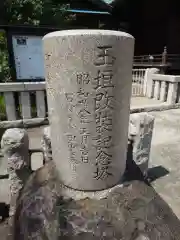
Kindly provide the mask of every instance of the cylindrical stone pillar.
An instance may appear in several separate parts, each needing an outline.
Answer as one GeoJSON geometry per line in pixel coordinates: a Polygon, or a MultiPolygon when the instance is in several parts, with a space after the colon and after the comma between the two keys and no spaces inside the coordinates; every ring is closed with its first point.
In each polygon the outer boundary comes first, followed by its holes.
{"type": "Polygon", "coordinates": [[[106,30],[68,30],[49,33],[43,39],[45,59],[45,69],[47,89],[49,115],[51,128],[52,154],[61,178],[65,185],[80,190],[99,190],[111,187],[119,182],[126,166],[126,156],[128,133],[129,115],[132,75],[132,67],[134,40],[132,36],[126,33],[106,30]]]}

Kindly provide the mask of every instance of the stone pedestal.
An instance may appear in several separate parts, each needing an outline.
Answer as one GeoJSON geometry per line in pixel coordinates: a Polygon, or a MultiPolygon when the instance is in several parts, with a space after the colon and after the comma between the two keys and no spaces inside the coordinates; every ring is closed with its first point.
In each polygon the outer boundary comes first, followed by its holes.
{"type": "MultiPolygon", "coordinates": [[[[86,239],[91,240],[154,240],[179,240],[180,232],[180,223],[178,219],[167,204],[160,197],[153,189],[142,181],[133,181],[127,178],[125,182],[112,188],[101,191],[90,192],[82,191],[77,191],[64,186],[58,178],[56,167],[52,161],[34,173],[20,194],[16,214],[12,222],[13,226],[12,239],[24,240],[27,239],[40,240],[62,240],[66,239],[71,240],[82,240],[86,239]]],[[[131,169],[136,176],[138,169],[131,169]]]]}
{"type": "Polygon", "coordinates": [[[49,116],[51,127],[52,153],[61,179],[64,184],[70,187],[80,190],[96,190],[105,189],[114,185],[119,182],[125,169],[126,163],[126,154],[128,134],[129,110],[131,91],[133,50],[134,44],[134,38],[128,34],[121,32],[102,30],[67,30],[48,34],[43,39],[45,59],[45,68],[47,88],[49,116]]]}

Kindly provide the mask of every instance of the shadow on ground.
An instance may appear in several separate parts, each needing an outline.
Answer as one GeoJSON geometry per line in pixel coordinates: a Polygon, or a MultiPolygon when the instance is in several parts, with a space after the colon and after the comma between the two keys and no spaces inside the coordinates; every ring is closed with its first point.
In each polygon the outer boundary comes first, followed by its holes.
{"type": "Polygon", "coordinates": [[[8,179],[9,175],[7,174],[3,175],[0,175],[0,180],[7,179],[8,179]]]}
{"type": "Polygon", "coordinates": [[[159,178],[163,177],[169,174],[169,171],[165,168],[162,166],[155,166],[157,167],[153,167],[149,169],[148,170],[148,179],[151,183],[152,182],[158,179],[159,178]]]}
{"type": "Polygon", "coordinates": [[[156,180],[169,174],[169,171],[165,168],[163,166],[159,166],[153,167],[149,169],[145,180],[144,177],[140,169],[137,165],[133,159],[133,141],[130,141],[128,145],[127,157],[126,166],[126,170],[124,176],[124,180],[139,180],[144,181],[149,184],[156,180]]]}
{"type": "Polygon", "coordinates": [[[1,221],[0,222],[2,222],[7,218],[9,217],[9,205],[5,203],[1,202],[0,203],[0,213],[1,221]]]}

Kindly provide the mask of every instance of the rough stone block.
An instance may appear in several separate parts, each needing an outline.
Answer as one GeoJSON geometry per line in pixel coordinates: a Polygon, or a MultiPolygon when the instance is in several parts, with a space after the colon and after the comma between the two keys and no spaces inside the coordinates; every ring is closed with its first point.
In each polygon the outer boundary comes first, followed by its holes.
{"type": "Polygon", "coordinates": [[[16,198],[18,194],[20,189],[21,189],[31,173],[30,167],[29,148],[29,140],[27,132],[23,129],[13,128],[15,129],[8,129],[4,134],[1,141],[2,150],[4,157],[4,159],[7,163],[7,171],[9,175],[10,187],[11,201],[10,214],[11,216],[14,212],[15,207],[16,203],[16,198]]]}
{"type": "Polygon", "coordinates": [[[148,166],[151,147],[152,136],[153,132],[154,124],[154,117],[151,115],[147,113],[139,113],[137,114],[131,114],[130,117],[129,134],[129,138],[134,141],[133,148],[133,159],[140,168],[144,175],[145,174],[147,173],[148,166]]]}
{"type": "MultiPolygon", "coordinates": [[[[110,240],[153,240],[157,239],[162,240],[179,240],[180,232],[180,223],[178,219],[169,207],[154,190],[153,188],[141,180],[132,181],[128,177],[122,184],[103,191],[87,192],[74,190],[64,186],[61,182],[55,166],[52,160],[42,168],[33,174],[24,188],[19,197],[18,206],[14,219],[12,229],[13,239],[23,240],[27,239],[40,240],[59,240],[63,239],[76,240],[82,240],[86,239],[91,240],[99,240],[103,239],[110,240]]],[[[132,170],[138,175],[136,171],[140,170],[136,168],[132,170]]]]}

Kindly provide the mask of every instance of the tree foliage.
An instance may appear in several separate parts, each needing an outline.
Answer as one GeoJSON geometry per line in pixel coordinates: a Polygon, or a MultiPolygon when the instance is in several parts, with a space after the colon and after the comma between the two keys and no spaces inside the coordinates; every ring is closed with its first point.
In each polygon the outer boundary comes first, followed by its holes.
{"type": "MultiPolygon", "coordinates": [[[[70,24],[73,19],[73,16],[69,14],[65,10],[70,6],[62,0],[0,0],[0,9],[1,13],[0,18],[0,23],[10,25],[20,25],[24,24],[31,25],[42,26],[64,27],[69,24],[70,24]]],[[[6,39],[4,32],[0,32],[0,81],[9,81],[10,77],[8,65],[8,57],[6,39]]]]}
{"type": "Polygon", "coordinates": [[[9,81],[10,81],[10,71],[8,63],[8,54],[6,40],[5,32],[1,31],[0,32],[0,82],[9,81]]]}
{"type": "Polygon", "coordinates": [[[5,5],[5,21],[9,24],[25,24],[42,25],[44,24],[49,25],[53,25],[60,26],[68,21],[68,17],[66,12],[64,10],[68,8],[68,4],[65,4],[64,1],[52,0],[6,0],[5,5]]]}
{"type": "MultiPolygon", "coordinates": [[[[21,25],[23,24],[41,26],[50,26],[64,28],[74,25],[71,23],[74,22],[74,15],[71,15],[65,11],[69,6],[70,2],[74,4],[76,2],[81,5],[83,3],[89,0],[26,0],[0,0],[0,23],[10,25],[21,25]]],[[[113,9],[114,19],[113,25],[115,29],[118,29],[119,21],[128,21],[136,23],[136,21],[140,15],[139,10],[143,0],[114,0],[111,1],[113,9]]],[[[0,32],[0,81],[6,81],[10,79],[9,75],[6,42],[5,34],[0,32]]],[[[92,0],[94,3],[100,0],[92,0]]]]}

